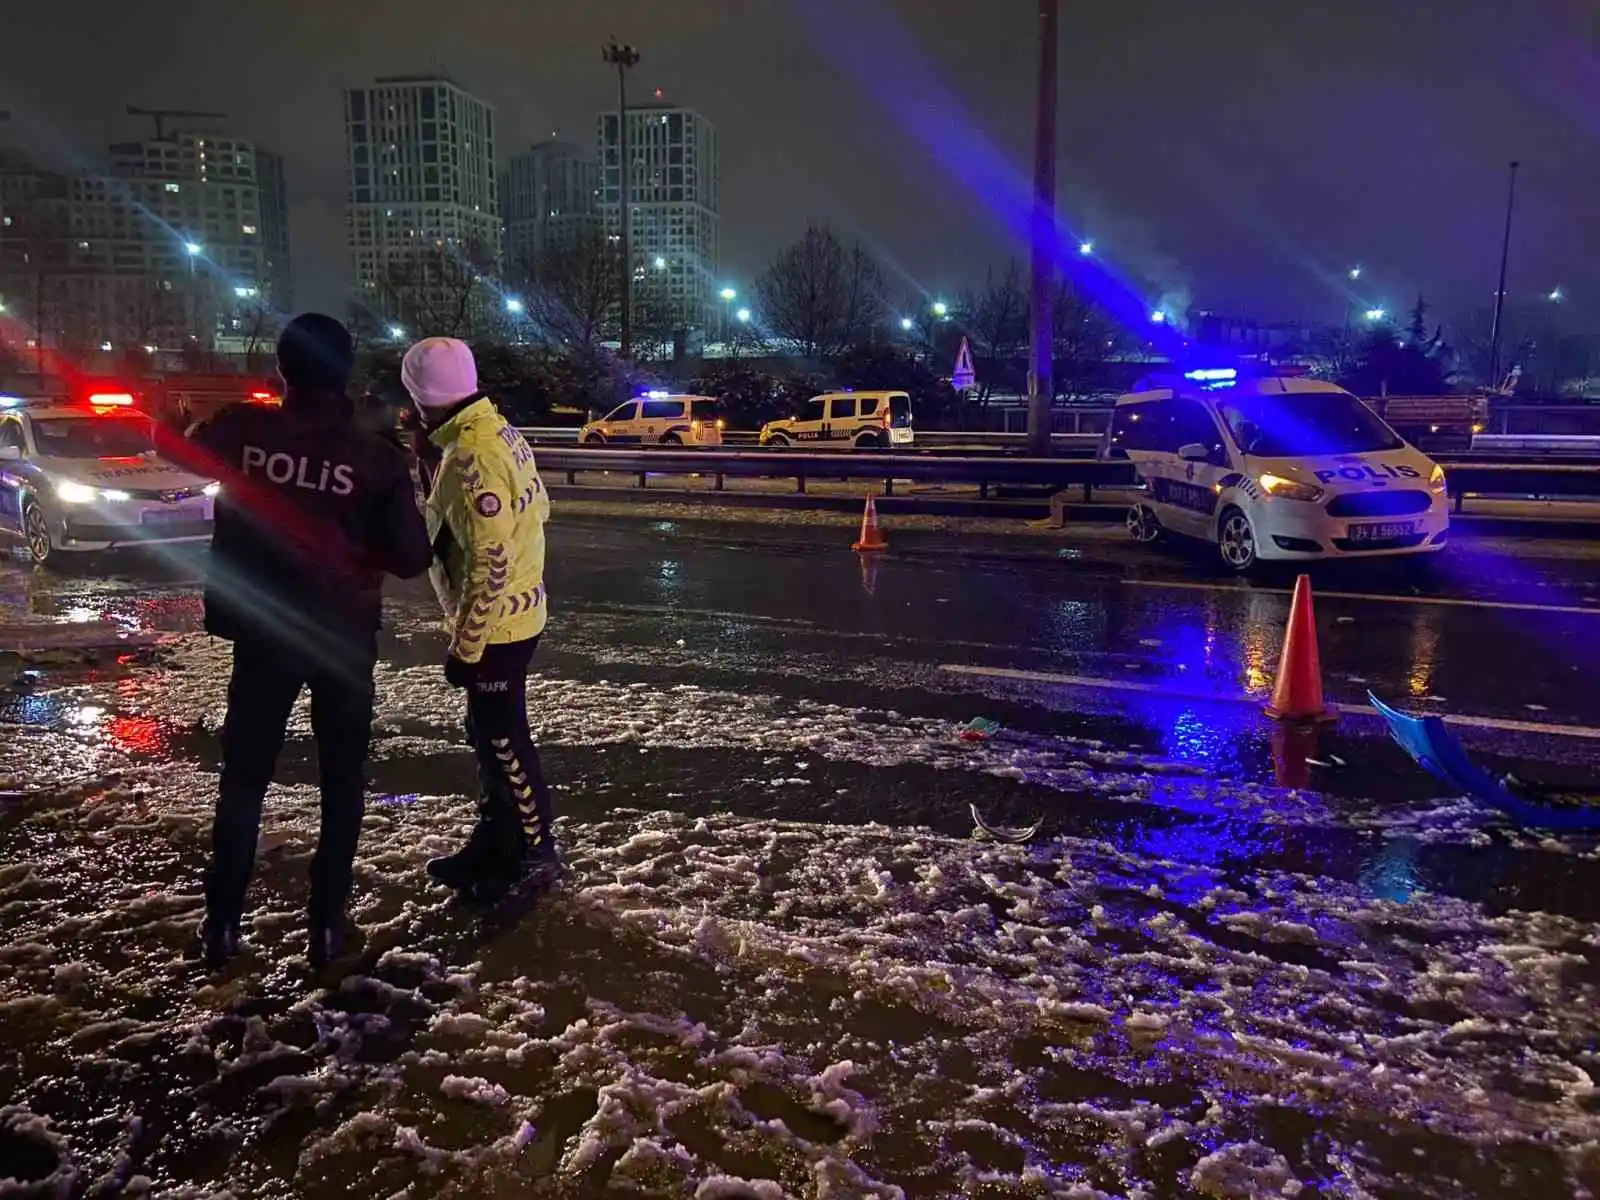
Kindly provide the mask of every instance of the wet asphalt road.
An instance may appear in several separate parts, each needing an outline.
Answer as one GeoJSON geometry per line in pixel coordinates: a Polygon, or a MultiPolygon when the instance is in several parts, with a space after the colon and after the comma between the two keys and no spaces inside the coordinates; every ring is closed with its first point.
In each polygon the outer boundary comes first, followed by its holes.
{"type": "MultiPolygon", "coordinates": [[[[577,872],[598,890],[658,888],[646,911],[663,929],[687,912],[684,946],[722,942],[700,909],[805,956],[874,927],[864,961],[899,964],[899,917],[850,908],[832,931],[744,911],[770,891],[784,910],[860,884],[807,876],[755,837],[772,819],[853,831],[901,885],[927,866],[903,846],[912,827],[961,840],[973,831],[972,805],[997,827],[1043,823],[1039,858],[986,866],[1009,921],[1071,937],[1075,922],[1093,921],[1075,986],[1096,1021],[1195,951],[1174,915],[1210,937],[1174,1011],[1203,1031],[1208,993],[1238,983],[1223,1031],[1344,1055],[1364,1024],[1431,1047],[1417,1079],[1448,1090],[1455,1069],[1495,1082],[1494,1108],[1521,1129],[1549,1120],[1558,1142],[1590,1119],[1591,1103],[1557,1104],[1558,1067],[1600,1073],[1593,1056],[1600,876],[1594,839],[1523,832],[1443,792],[1359,715],[1294,753],[1258,712],[1277,666],[1291,579],[1239,584],[1188,558],[1093,538],[1080,543],[894,532],[890,554],[863,562],[836,527],[561,516],[548,530],[552,620],[529,689],[559,807],[579,827],[577,872]],[[714,834],[730,846],[705,885],[689,870],[714,834]],[[1055,854],[1069,854],[1062,893],[1029,899],[1055,854]],[[978,715],[1002,724],[986,742],[962,742],[957,729],[978,715]],[[1465,1046],[1488,1018],[1528,1025],[1465,1046]],[[1214,928],[1203,918],[1218,897],[1243,907],[1214,928]],[[1338,981],[1300,992],[1304,970],[1338,981]]],[[[1318,630],[1329,697],[1353,704],[1369,689],[1403,707],[1483,719],[1459,733],[1480,759],[1528,778],[1595,786],[1600,555],[1465,544],[1428,573],[1392,566],[1316,574],[1318,630]]],[[[0,846],[25,874],[0,878],[0,956],[26,965],[49,922],[28,895],[30,863],[60,874],[115,870],[50,821],[53,790],[102,788],[131,770],[171,768],[174,817],[134,795],[131,830],[179,828],[145,863],[125,866],[139,905],[186,915],[184,897],[163,890],[191,877],[215,757],[222,657],[190,640],[181,654],[123,663],[43,660],[38,683],[0,700],[0,722],[21,733],[0,756],[0,777],[27,796],[14,823],[0,808],[0,846]]],[[[417,831],[450,838],[459,824],[417,800],[466,790],[469,758],[448,729],[431,671],[442,648],[426,587],[408,584],[390,597],[363,887],[403,948],[441,953],[396,872],[417,831]]],[[[1325,1135],[1371,1159],[1372,1190],[1307,1194],[1413,1196],[1588,1194],[1600,1171],[1559,1145],[1497,1153],[1498,1132],[1402,1134],[1381,1115],[1403,1091],[1422,1106],[1450,1107],[1414,1082],[1325,1103],[1362,1114],[1325,1135]]],[[[1210,1076],[1213,1045],[1174,1040],[1174,1073],[1209,1099],[1190,1099],[1171,1081],[1148,1092],[1174,1116],[1263,1105],[1222,1147],[1257,1174],[1203,1195],[1276,1195],[1249,1139],[1262,1138],[1319,1179],[1292,1147],[1318,1145],[1316,1100],[1355,1076],[1347,1062],[1259,1085],[1237,1062],[1210,1076]]],[[[201,618],[192,562],[40,573],[0,564],[0,613],[191,634],[201,618]]],[[[652,998],[580,920],[566,947],[578,979],[567,1020],[608,994],[643,1009],[652,998]]],[[[1063,1099],[1142,1096],[1152,1070],[1136,1037],[1095,1063],[1109,1078],[1063,1099]]],[[[657,946],[645,954],[669,992],[665,1011],[715,1011],[720,991],[657,946]]],[[[876,1168],[892,1177],[919,1159],[912,1100],[898,1113],[886,1095],[876,1168]]],[[[943,1063],[897,1085],[922,1104],[917,1082],[947,1076],[998,1083],[1040,1051],[1025,1039],[986,1066],[943,1063]]],[[[789,1013],[796,1045],[817,1036],[810,1023],[858,985],[849,979],[753,1008],[789,1013]]],[[[271,1036],[289,1044],[303,987],[277,978],[235,1012],[268,1016],[271,1036]]],[[[264,942],[294,926],[297,888],[267,850],[264,942]]],[[[1196,1132],[1186,1165],[1135,1164],[1161,1195],[1193,1195],[1189,1163],[1222,1142],[1196,1132]]],[[[302,727],[292,733],[277,780],[300,802],[315,779],[313,750],[302,727]]],[[[1081,1129],[1043,1154],[1047,1162],[1093,1162],[1124,1135],[1081,1129]]],[[[140,1151],[175,1180],[237,1181],[191,1167],[180,1137],[140,1151]]],[[[36,1111],[91,1111],[99,1096],[45,1080],[28,1089],[36,1111]]],[[[360,1195],[381,1154],[312,1187],[239,1194],[360,1195]]],[[[85,930],[108,921],[94,906],[113,880],[49,902],[85,930]]],[[[932,850],[955,892],[932,908],[944,922],[967,897],[955,851],[932,850]]],[[[158,922],[132,927],[127,949],[90,948],[91,961],[139,957],[158,922]]],[[[929,944],[961,963],[993,952],[948,930],[929,944]]],[[[877,1013],[831,1048],[868,1061],[859,1028],[926,1019],[877,1013]]],[[[89,966],[54,967],[60,997],[94,979],[89,966]]],[[[514,993],[530,960],[489,949],[514,993]]],[[[106,1095],[148,1096],[147,1081],[106,1081],[106,1095]]],[[[1022,1106],[998,1125],[1032,1131],[1039,1113],[1022,1106]]],[[[38,1005],[10,1009],[24,1046],[38,1005]]],[[[414,986],[405,973],[368,966],[381,985],[414,986]]],[[[138,1002],[144,1020],[167,1002],[156,987],[138,1002]]],[[[1031,987],[1054,969],[1005,966],[1031,987]]],[[[1009,1164],[1013,1150],[983,1147],[974,1161],[1009,1164]]],[[[162,1036],[182,1040],[190,1026],[163,1014],[162,1036]]],[[[487,1195],[468,1173],[463,1189],[405,1195],[487,1195]]],[[[399,1024],[402,1001],[369,1008],[399,1024]]],[[[147,977],[169,968],[146,952],[147,977]]]]}
{"type": "MultiPolygon", "coordinates": [[[[1446,791],[1408,761],[1373,718],[1349,714],[1310,745],[1287,743],[1259,712],[1278,665],[1292,575],[1245,583],[1222,576],[1192,553],[1132,550],[1113,539],[1064,544],[900,532],[890,553],[875,559],[848,552],[848,535],[824,526],[566,518],[550,527],[552,622],[535,667],[571,679],[603,677],[621,686],[694,687],[848,706],[962,724],[980,716],[1003,724],[993,746],[1035,763],[1046,789],[997,782],[980,795],[936,770],[839,767],[838,796],[776,790],[738,754],[552,750],[553,777],[570,776],[575,805],[668,801],[676,808],[843,821],[924,824],[959,835],[971,827],[968,800],[980,799],[992,821],[1046,819],[1048,831],[1093,833],[1127,845],[1169,844],[1188,856],[1298,863],[1351,880],[1371,876],[1390,847],[1385,828],[1415,824],[1425,844],[1406,875],[1415,883],[1503,904],[1535,902],[1600,917],[1600,889],[1575,888],[1571,861],[1529,870],[1525,835],[1496,836],[1488,848],[1456,844],[1491,817],[1446,805],[1443,834],[1432,812],[1446,791]],[[1205,785],[1172,788],[1136,805],[1088,794],[1063,804],[1061,790],[1083,792],[1048,775],[1060,739],[1095,742],[1139,772],[1150,765],[1205,785]],[[1310,789],[1306,822],[1274,802],[1208,793],[1229,783],[1310,789]]],[[[1401,707],[1508,724],[1455,730],[1486,767],[1573,788],[1600,787],[1600,688],[1600,556],[1528,557],[1499,546],[1461,547],[1425,572],[1397,562],[1316,573],[1318,632],[1328,699],[1359,704],[1368,690],[1401,707]]],[[[114,621],[136,630],[195,630],[200,619],[193,561],[108,565],[63,574],[0,568],[0,602],[37,615],[114,621]]],[[[439,651],[425,585],[395,587],[386,656],[399,668],[429,663],[439,651]]],[[[459,758],[377,761],[375,787],[417,791],[419,775],[447,790],[462,764],[459,758]]],[[[147,749],[215,760],[212,739],[160,735],[147,749]]],[[[310,746],[291,743],[281,778],[314,782],[310,746]]],[[[31,719],[51,719],[35,700],[18,699],[31,719]]]]}

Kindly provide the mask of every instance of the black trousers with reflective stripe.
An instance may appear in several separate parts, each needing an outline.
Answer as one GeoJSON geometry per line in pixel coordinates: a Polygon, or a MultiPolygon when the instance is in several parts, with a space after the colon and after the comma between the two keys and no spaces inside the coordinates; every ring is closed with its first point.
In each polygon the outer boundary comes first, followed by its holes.
{"type": "Polygon", "coordinates": [[[313,664],[288,653],[277,643],[236,641],[226,717],[222,733],[223,765],[213,831],[213,854],[206,880],[207,913],[215,922],[239,922],[256,855],[263,802],[285,739],[288,720],[302,688],[310,689],[312,726],[317,749],[321,794],[321,833],[311,866],[310,919],[313,925],[329,925],[344,914],[364,810],[365,770],[373,712],[376,640],[370,637],[361,645],[346,645],[337,661],[313,664]]]}
{"type": "Polygon", "coordinates": [[[480,786],[480,803],[485,819],[493,819],[498,805],[501,817],[514,828],[520,826],[528,848],[535,853],[551,853],[552,799],[543,776],[539,755],[528,724],[526,676],[539,640],[537,636],[524,641],[487,645],[468,693],[466,732],[477,758],[480,786]]]}

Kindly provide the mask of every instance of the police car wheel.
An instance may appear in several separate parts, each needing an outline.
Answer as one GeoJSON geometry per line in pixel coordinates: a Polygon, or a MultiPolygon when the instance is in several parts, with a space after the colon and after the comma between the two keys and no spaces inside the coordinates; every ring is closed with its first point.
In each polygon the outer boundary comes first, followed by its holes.
{"type": "Polygon", "coordinates": [[[769,448],[778,449],[782,449],[786,448],[790,445],[790,441],[788,437],[782,434],[774,434],[769,439],[767,443],[769,448]]]}
{"type": "Polygon", "coordinates": [[[1228,569],[1241,574],[1252,570],[1257,564],[1256,540],[1253,528],[1247,515],[1237,507],[1230,507],[1223,512],[1218,526],[1218,549],[1221,560],[1228,569]]]}
{"type": "Polygon", "coordinates": [[[861,436],[855,441],[855,448],[863,450],[872,450],[881,448],[881,440],[878,435],[869,433],[861,436]]]}
{"type": "Polygon", "coordinates": [[[660,445],[666,447],[681,447],[683,443],[681,437],[676,434],[665,434],[660,440],[660,445]]]}
{"type": "Polygon", "coordinates": [[[29,501],[24,508],[23,519],[25,546],[30,561],[37,565],[45,565],[53,553],[53,544],[46,519],[42,511],[36,503],[29,501]]]}
{"type": "Polygon", "coordinates": [[[1145,505],[1134,505],[1129,508],[1126,518],[1126,528],[1131,539],[1138,544],[1148,544],[1157,541],[1164,531],[1154,511],[1145,505]]]}
{"type": "Polygon", "coordinates": [[[583,444],[591,446],[601,446],[605,444],[606,440],[602,434],[596,433],[589,433],[583,440],[583,444]]]}

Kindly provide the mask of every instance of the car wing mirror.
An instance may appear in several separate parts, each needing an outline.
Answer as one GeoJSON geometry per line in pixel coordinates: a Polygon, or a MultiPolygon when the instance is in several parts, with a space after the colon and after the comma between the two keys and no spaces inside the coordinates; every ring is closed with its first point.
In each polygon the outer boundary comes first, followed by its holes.
{"type": "Polygon", "coordinates": [[[1200,443],[1189,443],[1179,447],[1178,454],[1179,458],[1188,462],[1209,462],[1211,455],[1210,448],[1200,443]]]}

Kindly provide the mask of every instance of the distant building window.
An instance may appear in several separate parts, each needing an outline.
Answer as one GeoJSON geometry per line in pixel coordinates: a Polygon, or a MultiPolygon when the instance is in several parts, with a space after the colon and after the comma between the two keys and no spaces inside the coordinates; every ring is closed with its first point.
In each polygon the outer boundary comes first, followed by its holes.
{"type": "Polygon", "coordinates": [[[181,189],[180,184],[172,182],[170,182],[165,185],[165,190],[170,193],[179,193],[181,189]]]}
{"type": "Polygon", "coordinates": [[[241,226],[242,233],[246,235],[255,235],[257,232],[257,227],[254,225],[246,224],[241,226]]]}

